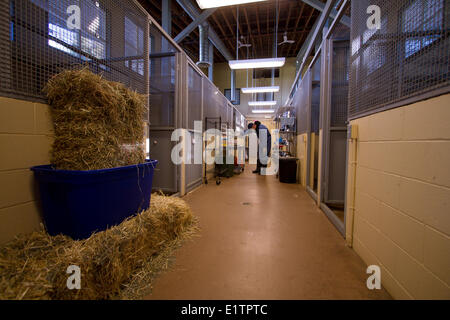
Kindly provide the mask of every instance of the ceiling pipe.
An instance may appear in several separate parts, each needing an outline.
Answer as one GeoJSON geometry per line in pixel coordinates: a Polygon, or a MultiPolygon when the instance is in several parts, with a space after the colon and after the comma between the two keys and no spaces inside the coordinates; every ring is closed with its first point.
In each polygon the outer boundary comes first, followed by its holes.
{"type": "Polygon", "coordinates": [[[211,82],[213,82],[214,77],[213,74],[214,68],[213,70],[214,62],[214,47],[210,41],[208,41],[209,51],[209,59],[210,65],[208,69],[208,77],[211,82]]]}
{"type": "Polygon", "coordinates": [[[202,68],[209,68],[211,64],[209,60],[210,56],[209,52],[210,48],[208,37],[209,25],[208,23],[203,23],[199,25],[199,60],[196,65],[202,68]]]}

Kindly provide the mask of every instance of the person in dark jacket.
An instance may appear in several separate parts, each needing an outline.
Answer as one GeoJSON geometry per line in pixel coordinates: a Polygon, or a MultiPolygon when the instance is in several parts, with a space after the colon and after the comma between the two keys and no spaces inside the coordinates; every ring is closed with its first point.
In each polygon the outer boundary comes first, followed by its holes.
{"type": "Polygon", "coordinates": [[[258,139],[258,146],[257,163],[257,167],[255,171],[252,172],[256,174],[261,174],[261,168],[263,167],[267,167],[267,164],[263,165],[260,160],[260,149],[263,154],[267,154],[267,157],[270,157],[271,145],[271,135],[269,129],[259,121],[255,121],[254,123],[249,123],[248,125],[248,129],[254,129],[256,132],[258,139]],[[267,145],[262,147],[261,142],[259,139],[260,137],[260,133],[262,133],[266,130],[267,138],[267,145]]]}

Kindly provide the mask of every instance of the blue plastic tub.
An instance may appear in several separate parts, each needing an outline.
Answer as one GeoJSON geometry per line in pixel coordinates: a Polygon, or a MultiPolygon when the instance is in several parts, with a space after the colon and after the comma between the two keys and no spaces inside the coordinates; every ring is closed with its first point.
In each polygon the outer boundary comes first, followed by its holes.
{"type": "Polygon", "coordinates": [[[34,173],[38,185],[42,206],[43,220],[49,235],[65,234],[75,239],[83,239],[89,237],[93,232],[105,230],[109,227],[119,224],[125,219],[149,208],[150,202],[154,170],[158,160],[148,160],[145,164],[134,165],[109,169],[85,171],[54,170],[50,165],[38,166],[31,168],[34,173]]]}

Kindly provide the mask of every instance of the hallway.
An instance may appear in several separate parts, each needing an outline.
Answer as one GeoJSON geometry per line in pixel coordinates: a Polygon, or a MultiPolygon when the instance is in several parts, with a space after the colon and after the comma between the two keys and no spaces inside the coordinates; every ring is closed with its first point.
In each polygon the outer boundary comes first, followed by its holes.
{"type": "Polygon", "coordinates": [[[298,185],[281,184],[272,176],[258,176],[251,173],[252,167],[247,166],[244,174],[228,179],[223,179],[221,186],[216,186],[214,181],[195,190],[184,198],[191,206],[195,215],[200,218],[201,236],[187,243],[177,251],[175,264],[171,268],[156,279],[152,294],[147,299],[390,299],[389,294],[384,290],[369,291],[366,286],[365,265],[353,250],[347,247],[344,240],[322,212],[316,207],[313,201],[303,188],[298,185]]]}

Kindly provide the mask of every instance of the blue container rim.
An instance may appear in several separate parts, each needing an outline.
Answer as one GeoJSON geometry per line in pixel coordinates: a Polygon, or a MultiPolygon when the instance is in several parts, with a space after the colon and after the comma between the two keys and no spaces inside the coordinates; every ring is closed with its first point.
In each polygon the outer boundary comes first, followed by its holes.
{"type": "Polygon", "coordinates": [[[106,169],[90,170],[82,171],[84,170],[59,170],[54,168],[51,164],[45,165],[34,166],[30,168],[31,171],[36,172],[45,172],[49,173],[52,172],[56,172],[65,174],[70,175],[89,175],[100,174],[110,172],[114,172],[119,171],[123,172],[125,170],[136,169],[137,166],[139,168],[144,167],[151,165],[154,169],[158,163],[158,160],[146,159],[146,162],[141,164],[131,165],[106,169]]]}

